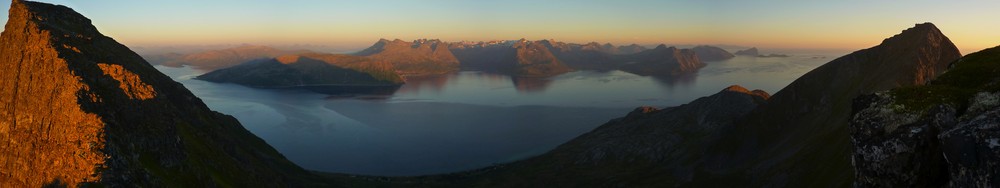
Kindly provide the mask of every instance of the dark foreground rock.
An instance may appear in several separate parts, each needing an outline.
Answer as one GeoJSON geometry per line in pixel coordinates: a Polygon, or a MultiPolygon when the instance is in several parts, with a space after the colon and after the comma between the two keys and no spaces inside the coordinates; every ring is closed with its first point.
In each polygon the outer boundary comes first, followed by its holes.
{"type": "Polygon", "coordinates": [[[992,48],[968,55],[957,61],[949,71],[926,86],[900,88],[855,98],[854,113],[850,125],[855,173],[855,185],[863,187],[935,187],[939,186],[962,187],[995,187],[1000,185],[1000,121],[1000,90],[998,83],[1000,68],[1000,48],[992,48]]]}

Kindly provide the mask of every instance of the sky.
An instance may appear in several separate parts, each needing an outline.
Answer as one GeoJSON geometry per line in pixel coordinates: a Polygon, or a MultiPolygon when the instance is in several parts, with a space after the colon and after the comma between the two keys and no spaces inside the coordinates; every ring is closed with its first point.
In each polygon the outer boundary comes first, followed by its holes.
{"type": "MultiPolygon", "coordinates": [[[[831,1],[751,1],[695,0],[688,1],[644,0],[627,1],[597,0],[506,0],[502,1],[418,0],[191,0],[149,1],[121,0],[41,0],[50,3],[66,5],[89,17],[101,32],[129,46],[243,44],[282,45],[305,44],[338,46],[346,48],[365,48],[381,38],[411,40],[423,38],[437,38],[446,41],[462,41],[503,40],[524,38],[534,40],[546,39],[582,43],[593,41],[620,44],[721,44],[770,48],[854,49],[867,48],[917,23],[933,22],[965,53],[1000,45],[1000,11],[993,10],[1000,6],[1000,1],[869,1],[853,0],[831,1]]],[[[9,7],[8,1],[0,7],[9,7]]]]}

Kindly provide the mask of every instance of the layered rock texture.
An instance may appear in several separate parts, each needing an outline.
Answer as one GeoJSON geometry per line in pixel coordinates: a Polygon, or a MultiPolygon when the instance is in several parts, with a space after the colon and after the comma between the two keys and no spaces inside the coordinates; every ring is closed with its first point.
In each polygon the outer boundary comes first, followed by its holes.
{"type": "Polygon", "coordinates": [[[384,39],[380,39],[374,45],[355,54],[355,55],[367,57],[375,61],[391,63],[401,74],[408,75],[416,75],[439,74],[454,72],[459,70],[459,62],[449,49],[447,44],[435,39],[433,40],[422,39],[411,42],[404,41],[397,39],[392,41],[384,39]]]}
{"type": "Polygon", "coordinates": [[[935,186],[964,187],[996,187],[1000,182],[1000,135],[1000,88],[1000,46],[963,56],[947,72],[925,86],[899,88],[860,97],[855,100],[853,117],[850,124],[856,185],[866,187],[904,187],[935,186]]]}
{"type": "Polygon", "coordinates": [[[689,49],[678,49],[674,47],[667,47],[664,45],[660,45],[655,48],[631,55],[619,56],[617,61],[624,62],[620,69],[624,71],[639,75],[648,76],[673,76],[695,72],[706,65],[702,63],[695,52],[689,49]]]}
{"type": "Polygon", "coordinates": [[[695,52],[700,60],[708,62],[713,61],[720,61],[730,59],[736,56],[721,48],[713,46],[701,45],[702,46],[697,46],[691,49],[691,50],[695,52]]]}
{"type": "Polygon", "coordinates": [[[402,77],[397,74],[392,64],[382,61],[375,61],[365,57],[356,56],[312,53],[295,55],[288,55],[248,62],[240,65],[210,72],[195,78],[215,82],[229,82],[253,87],[270,88],[283,88],[309,86],[396,86],[404,83],[402,77]]]}
{"type": "Polygon", "coordinates": [[[253,60],[272,58],[279,56],[306,53],[311,53],[305,50],[282,50],[266,46],[244,45],[238,47],[216,50],[212,50],[196,53],[184,55],[175,53],[158,55],[146,56],[147,60],[152,64],[156,64],[174,67],[191,66],[197,69],[206,70],[214,70],[231,67],[240,64],[253,60]]]}
{"type": "Polygon", "coordinates": [[[16,0],[11,5],[8,22],[0,40],[0,107],[0,187],[76,186],[98,184],[110,187],[226,187],[279,187],[317,185],[302,183],[315,177],[290,162],[263,141],[246,130],[232,117],[212,111],[180,84],[161,74],[139,56],[114,40],[101,34],[87,18],[64,6],[16,0]]]}

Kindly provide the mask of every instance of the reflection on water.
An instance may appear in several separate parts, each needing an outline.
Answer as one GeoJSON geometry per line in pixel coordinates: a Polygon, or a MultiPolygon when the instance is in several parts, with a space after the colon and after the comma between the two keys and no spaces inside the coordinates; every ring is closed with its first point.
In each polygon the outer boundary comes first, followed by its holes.
{"type": "Polygon", "coordinates": [[[697,74],[684,74],[686,75],[670,76],[650,76],[650,78],[658,83],[663,87],[672,88],[676,86],[688,86],[694,83],[698,76],[697,74]]]}
{"type": "Polygon", "coordinates": [[[547,78],[535,77],[511,77],[512,82],[516,90],[521,92],[528,93],[535,93],[544,91],[551,83],[552,81],[547,78]]]}
{"type": "Polygon", "coordinates": [[[355,95],[359,94],[368,95],[390,95],[394,94],[398,89],[399,91],[400,86],[366,86],[362,85],[358,86],[324,86],[318,85],[316,86],[297,86],[297,88],[306,90],[318,93],[336,96],[341,95],[355,95]]]}
{"type": "Polygon", "coordinates": [[[547,78],[513,78],[508,76],[478,72],[463,72],[438,76],[409,77],[402,87],[373,93],[336,90],[333,95],[303,90],[280,90],[254,89],[232,84],[219,84],[190,79],[201,72],[187,68],[156,67],[161,71],[182,83],[214,110],[235,116],[250,131],[261,137],[295,163],[312,170],[345,173],[379,175],[419,175],[460,171],[521,159],[545,152],[614,118],[622,116],[635,107],[645,105],[664,107],[682,104],[703,96],[711,95],[733,83],[774,92],[827,60],[805,56],[796,56],[791,58],[762,58],[742,57],[711,63],[694,75],[667,78],[638,76],[619,71],[580,71],[547,78]]]}

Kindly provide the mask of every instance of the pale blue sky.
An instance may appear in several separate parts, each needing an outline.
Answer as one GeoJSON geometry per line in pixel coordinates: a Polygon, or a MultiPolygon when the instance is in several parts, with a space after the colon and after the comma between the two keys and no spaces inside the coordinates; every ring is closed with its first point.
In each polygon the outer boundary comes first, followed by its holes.
{"type": "Polygon", "coordinates": [[[106,0],[43,0],[53,3],[66,5],[91,18],[102,32],[128,45],[177,45],[243,43],[266,44],[309,44],[360,47],[369,45],[379,38],[400,38],[406,40],[421,38],[440,38],[447,41],[506,39],[553,39],[572,42],[596,41],[618,43],[728,44],[780,48],[864,48],[878,43],[883,39],[920,22],[934,22],[965,52],[1000,45],[1000,11],[992,10],[1000,6],[1000,1],[885,1],[873,2],[856,0],[812,2],[796,1],[600,1],[591,0],[577,1],[552,0],[546,1],[507,0],[503,1],[418,0],[338,1],[305,0],[293,1],[260,0],[164,1],[106,0]]]}

